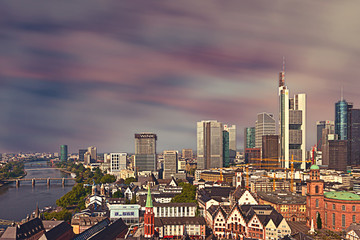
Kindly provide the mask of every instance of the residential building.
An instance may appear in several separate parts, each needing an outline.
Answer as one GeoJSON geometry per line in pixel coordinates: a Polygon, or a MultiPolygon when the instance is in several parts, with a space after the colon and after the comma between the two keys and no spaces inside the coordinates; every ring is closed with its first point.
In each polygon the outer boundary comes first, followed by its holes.
{"type": "Polygon", "coordinates": [[[211,120],[207,121],[202,121],[197,123],[197,169],[203,169],[216,168],[223,167],[223,127],[222,123],[215,120],[211,120]]]}
{"type": "Polygon", "coordinates": [[[63,163],[64,162],[68,160],[68,146],[66,145],[61,145],[60,148],[60,159],[63,163]]]}
{"type": "Polygon", "coordinates": [[[277,190],[268,192],[258,191],[257,194],[259,201],[259,205],[270,205],[282,215],[288,222],[293,221],[301,221],[306,222],[306,197],[286,190],[277,190]]]}
{"type": "Polygon", "coordinates": [[[289,98],[289,90],[285,84],[285,73],[284,69],[279,75],[279,103],[280,109],[279,113],[280,127],[279,125],[280,133],[280,155],[281,163],[282,167],[286,168],[290,168],[290,160],[293,156],[294,160],[301,161],[301,163],[294,163],[295,167],[299,166],[298,167],[302,169],[306,169],[306,94],[298,94],[293,97],[295,98],[289,98]]]}
{"type": "Polygon", "coordinates": [[[244,129],[244,151],[248,148],[255,148],[255,127],[248,127],[244,129]]]}
{"type": "Polygon", "coordinates": [[[257,119],[255,125],[255,148],[262,148],[262,136],[267,135],[272,135],[276,134],[275,120],[273,114],[269,113],[260,113],[257,115],[257,119]]]}
{"type": "Polygon", "coordinates": [[[135,168],[139,171],[154,171],[157,169],[156,154],[156,147],[157,135],[152,133],[142,133],[138,134],[135,134],[135,168]]]}

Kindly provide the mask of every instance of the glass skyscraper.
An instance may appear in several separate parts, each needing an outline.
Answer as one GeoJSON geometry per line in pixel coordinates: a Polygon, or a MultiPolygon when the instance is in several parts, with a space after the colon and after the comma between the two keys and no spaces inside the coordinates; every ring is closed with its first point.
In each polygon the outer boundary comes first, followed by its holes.
{"type": "Polygon", "coordinates": [[[246,127],[244,131],[244,152],[246,148],[255,148],[255,127],[246,127]]]}
{"type": "Polygon", "coordinates": [[[342,99],[336,103],[335,106],[335,134],[337,134],[339,140],[347,140],[348,138],[348,132],[347,134],[348,128],[348,112],[352,107],[353,106],[352,103],[349,103],[347,102],[343,99],[342,99]]]}
{"type": "Polygon", "coordinates": [[[223,132],[223,166],[225,167],[229,167],[230,157],[229,140],[229,132],[225,130],[223,132]]]}
{"type": "Polygon", "coordinates": [[[60,148],[60,160],[64,162],[65,161],[67,161],[68,157],[68,146],[66,145],[61,145],[60,148]]]}

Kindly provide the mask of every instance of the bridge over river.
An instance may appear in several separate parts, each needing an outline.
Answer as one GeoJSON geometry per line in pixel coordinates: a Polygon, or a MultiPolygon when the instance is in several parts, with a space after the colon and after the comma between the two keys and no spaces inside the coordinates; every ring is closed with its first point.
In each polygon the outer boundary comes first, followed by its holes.
{"type": "Polygon", "coordinates": [[[50,178],[32,178],[14,179],[9,179],[4,182],[16,182],[16,187],[20,187],[20,182],[31,181],[33,187],[34,185],[35,187],[36,181],[45,181],[49,187],[52,180],[53,181],[61,181],[61,183],[64,187],[66,182],[66,181],[71,180],[75,180],[75,178],[68,177],[66,178],[62,177],[64,178],[48,177],[50,178]]]}

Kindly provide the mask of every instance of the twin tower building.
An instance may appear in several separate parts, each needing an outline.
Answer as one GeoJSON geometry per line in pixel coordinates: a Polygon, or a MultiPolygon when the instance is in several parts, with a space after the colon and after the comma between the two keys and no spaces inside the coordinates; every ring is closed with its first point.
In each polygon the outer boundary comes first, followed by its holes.
{"type": "MultiPolygon", "coordinates": [[[[270,154],[272,159],[277,159],[281,168],[290,168],[292,157],[294,160],[294,166],[297,168],[306,169],[306,94],[296,94],[293,99],[289,97],[289,90],[285,83],[285,71],[283,70],[279,75],[279,134],[276,136],[276,127],[275,120],[272,114],[264,113],[260,113],[256,122],[256,127],[246,129],[244,139],[244,153],[248,148],[249,152],[256,149],[259,153],[258,157],[264,157],[265,148],[264,143],[263,136],[267,136],[274,146],[270,149],[275,149],[275,153],[270,154]]],[[[236,129],[235,125],[230,127],[215,120],[203,121],[197,123],[197,155],[198,169],[220,168],[229,166],[229,161],[236,157],[236,129]]],[[[265,158],[270,155],[266,154],[265,158]]]]}

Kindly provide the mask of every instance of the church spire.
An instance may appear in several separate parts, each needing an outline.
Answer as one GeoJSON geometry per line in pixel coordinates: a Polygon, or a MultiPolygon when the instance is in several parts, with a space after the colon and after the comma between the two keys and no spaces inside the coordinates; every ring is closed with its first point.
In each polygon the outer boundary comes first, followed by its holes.
{"type": "Polygon", "coordinates": [[[153,208],[153,204],[151,195],[150,186],[149,184],[148,187],[148,193],[147,195],[146,206],[144,207],[149,208],[153,208]]]}

